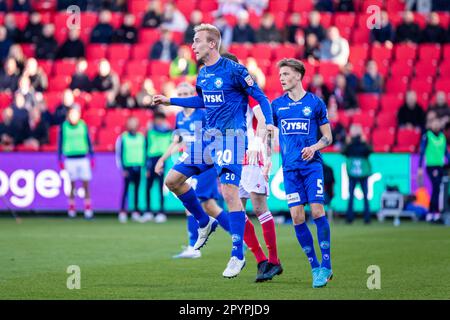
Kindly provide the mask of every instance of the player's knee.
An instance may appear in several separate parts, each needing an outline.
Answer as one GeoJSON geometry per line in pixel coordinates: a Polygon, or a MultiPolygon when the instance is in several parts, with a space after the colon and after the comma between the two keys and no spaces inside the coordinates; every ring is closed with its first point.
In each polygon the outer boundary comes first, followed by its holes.
{"type": "Polygon", "coordinates": [[[293,224],[296,225],[302,224],[305,223],[305,216],[297,215],[293,216],[292,215],[293,224]]]}
{"type": "Polygon", "coordinates": [[[177,189],[180,185],[179,181],[170,176],[169,176],[165,179],[164,183],[169,190],[173,191],[177,189]]]}
{"type": "Polygon", "coordinates": [[[325,215],[325,212],[323,207],[319,207],[315,208],[312,208],[311,211],[312,217],[315,219],[325,215]]]}

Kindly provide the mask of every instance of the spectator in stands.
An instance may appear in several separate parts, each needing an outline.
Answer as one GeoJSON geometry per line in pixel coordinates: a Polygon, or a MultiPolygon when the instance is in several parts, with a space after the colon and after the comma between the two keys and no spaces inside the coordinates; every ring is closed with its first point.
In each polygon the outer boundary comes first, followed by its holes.
{"type": "Polygon", "coordinates": [[[407,0],[402,2],[406,2],[405,9],[406,10],[410,11],[414,10],[419,13],[428,13],[431,11],[432,7],[432,0],[407,0]]]}
{"type": "Polygon", "coordinates": [[[247,58],[246,66],[249,73],[255,80],[261,89],[265,89],[266,79],[264,72],[259,68],[257,61],[252,57],[248,57],[250,58],[247,58]]]}
{"type": "Polygon", "coordinates": [[[297,32],[303,32],[303,30],[301,26],[301,16],[298,12],[294,12],[290,17],[289,22],[285,29],[285,40],[291,43],[296,43],[296,40],[297,32]]]}
{"type": "Polygon", "coordinates": [[[315,3],[315,10],[323,12],[334,12],[333,0],[316,0],[315,3]]]}
{"type": "Polygon", "coordinates": [[[187,76],[194,77],[197,73],[197,69],[195,61],[192,59],[191,50],[186,46],[181,46],[178,50],[178,54],[176,58],[171,62],[170,67],[169,73],[171,78],[174,78],[182,76],[187,76]]]}
{"type": "Polygon", "coordinates": [[[408,91],[406,94],[405,104],[400,108],[397,114],[398,126],[400,127],[404,127],[412,129],[414,128],[419,129],[423,129],[425,124],[425,113],[422,108],[417,102],[417,97],[416,92],[412,91],[408,91]]]}
{"type": "Polygon", "coordinates": [[[157,28],[160,26],[162,18],[161,15],[161,5],[159,0],[154,0],[149,2],[148,6],[147,11],[146,11],[142,21],[142,27],[147,28],[157,28]]]}
{"type": "Polygon", "coordinates": [[[406,42],[418,43],[420,40],[420,28],[418,24],[414,22],[414,16],[413,12],[409,11],[405,11],[403,15],[403,22],[397,26],[396,32],[395,39],[397,43],[406,42]]]}
{"type": "Polygon", "coordinates": [[[4,26],[0,26],[0,63],[3,63],[7,56],[8,56],[10,48],[12,44],[12,42],[7,36],[7,31],[5,27],[4,26]]]}
{"type": "Polygon", "coordinates": [[[150,59],[156,60],[171,61],[175,59],[177,55],[178,51],[178,47],[172,40],[172,33],[169,29],[162,28],[161,32],[161,36],[160,40],[155,43],[152,48],[150,52],[150,59]]]}
{"type": "Polygon", "coordinates": [[[22,76],[19,80],[19,84],[18,89],[15,93],[19,93],[24,97],[25,101],[25,108],[29,111],[31,111],[35,106],[37,102],[37,96],[35,92],[33,87],[31,87],[31,83],[29,77],[25,76],[22,76]]]}
{"type": "Polygon", "coordinates": [[[221,48],[225,51],[227,51],[232,41],[233,37],[233,29],[228,23],[224,16],[220,15],[216,15],[215,19],[214,24],[219,30],[221,33],[221,37],[222,41],[221,44],[221,48]]]}
{"type": "Polygon", "coordinates": [[[93,79],[92,84],[92,90],[95,91],[106,92],[107,98],[107,102],[110,106],[112,104],[117,94],[120,85],[120,81],[118,75],[114,72],[111,69],[110,63],[106,59],[102,59],[99,64],[99,71],[95,78],[93,79]]]}
{"type": "Polygon", "coordinates": [[[23,32],[23,42],[30,43],[37,43],[42,36],[43,31],[42,18],[40,13],[36,11],[36,12],[31,13],[28,24],[23,32]]]}
{"type": "Polygon", "coordinates": [[[94,28],[91,33],[90,39],[91,43],[99,43],[110,44],[112,41],[114,30],[111,24],[111,12],[107,10],[102,10],[99,15],[99,22],[94,28]]]}
{"type": "Polygon", "coordinates": [[[188,44],[192,44],[195,32],[194,33],[194,28],[202,23],[203,17],[203,16],[202,12],[198,10],[194,10],[191,14],[190,19],[189,25],[188,25],[184,34],[184,43],[188,44]]]}
{"type": "Polygon", "coordinates": [[[258,16],[261,16],[267,8],[269,4],[269,0],[244,0],[244,5],[246,9],[250,12],[252,12],[258,16]]]}
{"type": "Polygon", "coordinates": [[[85,57],[85,47],[84,43],[80,39],[80,30],[75,28],[74,28],[69,31],[68,39],[62,44],[58,51],[57,58],[61,59],[66,58],[81,58],[85,57]]]}
{"type": "Polygon", "coordinates": [[[345,76],[342,74],[338,74],[335,79],[335,86],[332,94],[336,100],[337,105],[339,110],[354,110],[358,108],[357,102],[356,95],[355,91],[347,84],[345,76]]]}
{"type": "Polygon", "coordinates": [[[135,16],[132,14],[127,14],[124,16],[124,20],[122,24],[119,29],[116,30],[114,36],[114,42],[122,43],[135,44],[137,41],[138,35],[138,31],[136,27],[135,26],[135,16]]]}
{"type": "Polygon", "coordinates": [[[26,138],[29,132],[29,112],[25,106],[26,102],[24,97],[21,93],[16,93],[14,101],[12,105],[13,115],[12,124],[14,128],[15,132],[14,139],[15,137],[15,144],[21,144],[26,138]]]}
{"type": "Polygon", "coordinates": [[[143,83],[141,89],[136,96],[137,106],[140,108],[150,109],[154,109],[155,107],[153,104],[153,97],[156,93],[156,88],[155,90],[153,82],[150,78],[146,78],[143,83]]]}
{"type": "Polygon", "coordinates": [[[43,28],[43,35],[36,44],[35,58],[40,59],[50,59],[52,60],[56,58],[58,48],[58,44],[54,36],[55,28],[53,24],[46,24],[43,28]]]}
{"type": "Polygon", "coordinates": [[[339,117],[338,108],[336,100],[334,96],[330,96],[329,101],[327,106],[328,112],[328,116],[332,130],[333,140],[333,145],[337,150],[341,150],[344,145],[346,141],[346,130],[344,126],[340,121],[339,117]]]}
{"type": "Polygon", "coordinates": [[[427,114],[430,112],[435,112],[437,117],[442,120],[444,126],[449,122],[450,118],[450,107],[447,101],[446,93],[443,91],[438,91],[435,96],[435,102],[434,104],[430,104],[428,110],[427,109],[427,114]]]}
{"type": "Polygon", "coordinates": [[[237,20],[237,23],[234,28],[233,31],[233,42],[240,43],[254,43],[255,41],[255,33],[252,27],[250,26],[249,21],[249,15],[247,11],[243,10],[239,13],[237,20]]]}
{"type": "Polygon", "coordinates": [[[371,164],[369,160],[369,157],[373,151],[371,146],[366,142],[363,136],[361,126],[357,125],[352,125],[350,129],[350,136],[341,153],[347,158],[346,164],[349,181],[349,198],[346,221],[349,224],[353,223],[354,219],[353,205],[354,199],[354,191],[357,184],[359,183],[363,192],[364,210],[364,223],[368,225],[371,221],[370,210],[368,198],[368,179],[371,174],[371,164]]]}
{"type": "Polygon", "coordinates": [[[437,43],[442,44],[446,42],[446,31],[440,24],[440,17],[435,11],[429,14],[427,23],[426,27],[422,30],[421,35],[421,43],[437,43]]]}
{"type": "Polygon", "coordinates": [[[324,84],[324,80],[322,75],[319,73],[314,74],[314,75],[310,84],[308,87],[308,91],[309,91],[317,96],[323,100],[327,105],[330,97],[330,91],[326,85],[324,84]]]}
{"type": "Polygon", "coordinates": [[[39,108],[33,108],[29,113],[29,126],[30,130],[26,139],[24,142],[24,145],[32,147],[37,151],[41,145],[48,143],[49,139],[48,132],[49,128],[48,124],[42,117],[41,112],[39,108]]]}
{"type": "Polygon", "coordinates": [[[255,38],[256,42],[271,43],[280,43],[282,40],[281,34],[275,24],[274,17],[271,13],[265,13],[262,18],[260,27],[255,33],[255,38]]]}
{"type": "Polygon", "coordinates": [[[120,85],[118,93],[116,96],[112,105],[108,105],[108,107],[113,107],[126,108],[131,109],[136,108],[137,104],[136,103],[136,99],[132,96],[131,91],[131,84],[129,81],[125,81],[120,85]]]}
{"type": "Polygon", "coordinates": [[[7,29],[7,33],[8,37],[13,43],[17,43],[21,42],[22,39],[21,32],[17,27],[14,15],[11,13],[9,13],[5,15],[3,23],[4,27],[7,29]]]}
{"type": "Polygon", "coordinates": [[[364,75],[363,76],[361,83],[361,88],[363,92],[368,93],[382,93],[383,87],[383,79],[381,75],[380,75],[378,71],[378,67],[376,61],[372,60],[369,60],[366,65],[366,71],[364,75]]]}
{"type": "Polygon", "coordinates": [[[348,41],[344,38],[340,36],[339,29],[336,27],[330,27],[328,30],[328,35],[327,39],[321,42],[320,53],[320,57],[322,61],[330,61],[339,65],[344,66],[348,61],[349,56],[350,52],[349,45],[348,41]]]}
{"type": "Polygon", "coordinates": [[[70,89],[76,91],[81,91],[90,92],[91,90],[91,82],[87,74],[86,75],[87,65],[88,67],[87,62],[85,59],[80,59],[77,63],[75,72],[72,76],[71,82],[70,85],[70,89]]]}
{"type": "Polygon", "coordinates": [[[24,53],[20,44],[13,44],[10,48],[10,49],[8,57],[9,57],[13,58],[16,62],[17,67],[19,71],[19,73],[22,73],[24,69],[26,62],[27,59],[24,53]]]}
{"type": "Polygon", "coordinates": [[[5,69],[1,70],[0,77],[0,91],[4,91],[12,93],[16,91],[18,87],[18,82],[20,74],[17,64],[14,58],[11,57],[7,58],[7,59],[4,64],[4,68],[5,69]]]}
{"type": "Polygon", "coordinates": [[[433,0],[433,6],[432,4],[433,11],[442,11],[449,12],[450,10],[450,2],[446,0],[433,0]]]}
{"type": "Polygon", "coordinates": [[[75,99],[72,90],[69,89],[65,89],[63,95],[63,99],[60,105],[58,105],[54,112],[52,116],[52,124],[55,125],[61,125],[66,119],[68,112],[71,108],[80,108],[80,107],[75,101],[75,99]]]}
{"type": "Polygon", "coordinates": [[[350,62],[349,62],[343,67],[342,72],[346,79],[347,85],[351,87],[356,92],[360,91],[359,90],[359,83],[360,81],[358,77],[353,71],[353,64],[350,62]]]}
{"type": "Polygon", "coordinates": [[[320,13],[317,11],[311,11],[308,18],[309,20],[309,24],[305,29],[305,36],[306,36],[311,33],[314,33],[317,37],[319,41],[320,42],[321,42],[325,39],[326,35],[325,29],[323,27],[320,23],[320,18],[321,20],[320,13]]]}
{"type": "Polygon", "coordinates": [[[355,10],[354,1],[352,0],[338,0],[336,7],[336,11],[341,12],[354,12],[355,10]]]}
{"type": "Polygon", "coordinates": [[[6,12],[8,11],[7,0],[0,0],[0,12],[6,12]]]}
{"type": "Polygon", "coordinates": [[[2,111],[2,122],[0,122],[0,144],[1,150],[8,151],[12,151],[14,146],[14,140],[15,142],[14,136],[18,132],[14,127],[12,122],[13,118],[13,112],[12,108],[8,107],[2,111]]]}
{"type": "Polygon", "coordinates": [[[77,5],[80,9],[80,11],[84,11],[88,10],[93,11],[99,11],[101,6],[101,2],[98,0],[57,0],[57,11],[66,11],[67,8],[72,5],[77,5]]]}
{"type": "Polygon", "coordinates": [[[165,5],[162,17],[162,22],[161,27],[165,28],[173,32],[180,32],[184,33],[188,25],[187,21],[183,14],[179,11],[174,3],[169,2],[165,5]]]}
{"type": "Polygon", "coordinates": [[[315,33],[309,33],[306,38],[306,41],[304,49],[304,54],[303,56],[309,63],[314,64],[320,59],[320,44],[317,37],[315,33]]]}
{"type": "Polygon", "coordinates": [[[14,0],[13,3],[12,11],[17,12],[29,12],[31,11],[31,7],[30,2],[29,0],[14,0]]]}
{"type": "Polygon", "coordinates": [[[371,32],[371,41],[374,43],[381,43],[386,44],[391,47],[394,40],[395,35],[394,28],[389,20],[389,16],[387,12],[386,11],[382,11],[381,13],[380,26],[372,29],[371,32]]]}
{"type": "Polygon", "coordinates": [[[218,0],[219,6],[217,12],[218,14],[223,15],[235,15],[237,18],[238,16],[242,10],[245,10],[244,6],[245,2],[245,0],[218,0]]]}
{"type": "Polygon", "coordinates": [[[103,0],[102,3],[102,9],[105,9],[114,12],[127,12],[128,9],[126,0],[103,0]]]}

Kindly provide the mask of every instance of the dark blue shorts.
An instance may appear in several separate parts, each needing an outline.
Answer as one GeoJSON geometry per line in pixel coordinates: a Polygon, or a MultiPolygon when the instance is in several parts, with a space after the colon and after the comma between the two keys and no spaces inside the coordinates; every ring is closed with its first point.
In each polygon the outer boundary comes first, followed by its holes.
{"type": "Polygon", "coordinates": [[[289,208],[300,205],[315,203],[323,204],[325,199],[325,195],[323,181],[323,166],[318,162],[314,162],[303,168],[295,170],[283,171],[284,183],[287,201],[289,208]]]}
{"type": "Polygon", "coordinates": [[[211,168],[200,174],[192,176],[191,186],[193,187],[196,193],[198,199],[202,202],[212,199],[219,200],[219,192],[217,180],[217,174],[215,168],[211,168]]]}

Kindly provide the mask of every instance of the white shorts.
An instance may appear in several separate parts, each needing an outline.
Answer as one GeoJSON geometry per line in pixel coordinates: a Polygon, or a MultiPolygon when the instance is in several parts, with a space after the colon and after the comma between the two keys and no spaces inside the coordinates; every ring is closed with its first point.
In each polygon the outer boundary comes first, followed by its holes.
{"type": "Polygon", "coordinates": [[[239,188],[239,196],[242,200],[242,198],[249,199],[252,192],[259,194],[264,194],[268,196],[269,194],[269,189],[268,184],[264,177],[263,172],[261,167],[256,165],[243,165],[240,183],[239,188]]]}
{"type": "Polygon", "coordinates": [[[75,181],[80,180],[85,181],[89,181],[92,179],[92,175],[90,162],[88,158],[84,157],[85,158],[66,158],[64,161],[64,166],[68,173],[71,181],[75,181]]]}

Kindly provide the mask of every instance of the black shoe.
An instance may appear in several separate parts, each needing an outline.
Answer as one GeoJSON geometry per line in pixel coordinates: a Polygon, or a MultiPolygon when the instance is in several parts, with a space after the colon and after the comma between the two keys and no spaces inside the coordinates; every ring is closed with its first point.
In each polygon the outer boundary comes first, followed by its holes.
{"type": "Polygon", "coordinates": [[[257,270],[257,274],[255,282],[260,282],[265,281],[264,279],[264,275],[267,269],[268,261],[269,260],[265,260],[259,263],[258,262],[257,270]]]}
{"type": "Polygon", "coordinates": [[[268,263],[266,269],[266,271],[263,276],[263,280],[262,281],[272,280],[273,277],[277,275],[281,275],[283,271],[283,269],[281,265],[281,262],[280,264],[276,264],[268,263]]]}

